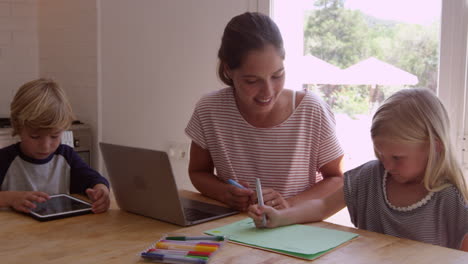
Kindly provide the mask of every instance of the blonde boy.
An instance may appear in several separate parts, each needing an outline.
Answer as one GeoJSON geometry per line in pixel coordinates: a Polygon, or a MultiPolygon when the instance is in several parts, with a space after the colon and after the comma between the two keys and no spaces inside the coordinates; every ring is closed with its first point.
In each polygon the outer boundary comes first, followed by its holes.
{"type": "Polygon", "coordinates": [[[13,135],[19,135],[21,141],[0,150],[0,207],[11,207],[18,211],[27,212],[36,207],[35,202],[45,202],[51,194],[66,193],[86,193],[93,203],[93,212],[98,213],[105,212],[109,207],[109,184],[107,180],[87,165],[71,147],[61,144],[62,132],[70,127],[74,116],[70,105],[63,90],[53,80],[40,78],[27,83],[20,87],[11,104],[11,121],[13,129],[13,135]]]}

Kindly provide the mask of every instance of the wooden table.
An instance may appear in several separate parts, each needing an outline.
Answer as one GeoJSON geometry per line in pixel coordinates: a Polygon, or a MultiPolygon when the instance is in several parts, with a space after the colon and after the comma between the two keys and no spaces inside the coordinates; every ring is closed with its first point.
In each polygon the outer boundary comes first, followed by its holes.
{"type": "MultiPolygon", "coordinates": [[[[153,243],[165,233],[173,232],[200,235],[204,231],[237,221],[246,218],[245,214],[236,215],[186,228],[125,212],[118,209],[116,205],[112,204],[111,209],[105,213],[95,215],[91,214],[46,222],[39,222],[27,216],[12,211],[8,209],[0,209],[0,263],[143,263],[138,254],[153,243]]],[[[468,253],[399,238],[337,225],[324,222],[309,224],[311,225],[356,233],[362,236],[345,245],[313,261],[313,263],[434,263],[468,263],[468,253]]],[[[311,261],[306,261],[258,249],[229,243],[211,259],[210,264],[219,263],[237,263],[241,264],[260,263],[311,263],[311,261]]],[[[187,192],[188,196],[201,197],[197,194],[187,192]]]]}

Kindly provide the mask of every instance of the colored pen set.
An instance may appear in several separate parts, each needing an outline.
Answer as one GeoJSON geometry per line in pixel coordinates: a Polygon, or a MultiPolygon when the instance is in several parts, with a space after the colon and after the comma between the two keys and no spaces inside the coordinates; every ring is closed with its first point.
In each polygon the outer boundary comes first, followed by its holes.
{"type": "Polygon", "coordinates": [[[206,264],[214,253],[222,247],[227,240],[227,238],[223,236],[194,236],[172,235],[167,235],[158,240],[153,246],[141,253],[141,257],[149,261],[164,263],[183,264],[187,263],[190,264],[206,264]]]}

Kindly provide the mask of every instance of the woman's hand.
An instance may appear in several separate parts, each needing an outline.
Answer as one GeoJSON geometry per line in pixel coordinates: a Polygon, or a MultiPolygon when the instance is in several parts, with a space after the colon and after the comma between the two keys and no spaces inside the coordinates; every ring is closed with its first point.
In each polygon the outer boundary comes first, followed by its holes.
{"type": "Polygon", "coordinates": [[[14,209],[22,212],[29,213],[31,209],[37,208],[35,203],[41,203],[46,201],[50,199],[48,194],[43,192],[35,191],[12,191],[7,194],[8,204],[14,209]]]}
{"type": "Polygon", "coordinates": [[[235,209],[239,211],[247,211],[248,207],[252,204],[252,196],[254,192],[250,189],[248,188],[248,184],[244,182],[240,181],[239,183],[245,187],[245,189],[240,188],[230,184],[226,184],[227,190],[228,191],[224,192],[223,201],[226,204],[230,207],[235,209]]]}
{"type": "MultiPolygon", "coordinates": [[[[278,210],[289,208],[290,206],[287,200],[283,198],[281,194],[275,190],[271,188],[262,188],[262,189],[264,204],[278,210]]],[[[258,201],[256,194],[255,194],[253,198],[254,201],[258,201]]]]}

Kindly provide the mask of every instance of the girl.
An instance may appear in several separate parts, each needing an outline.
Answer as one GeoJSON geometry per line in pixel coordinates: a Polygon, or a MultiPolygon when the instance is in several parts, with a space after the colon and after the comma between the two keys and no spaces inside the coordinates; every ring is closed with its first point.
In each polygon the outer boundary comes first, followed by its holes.
{"type": "Polygon", "coordinates": [[[373,118],[371,132],[374,148],[378,161],[371,161],[345,173],[344,186],[334,193],[320,200],[311,200],[284,210],[277,210],[268,206],[262,208],[255,204],[249,208],[249,215],[254,219],[257,226],[261,226],[261,217],[264,212],[267,216],[267,228],[296,223],[322,221],[347,205],[354,226],[359,228],[447,247],[468,251],[468,190],[462,171],[456,160],[454,151],[450,143],[449,119],[446,110],[438,98],[429,89],[405,89],[394,94],[378,109],[373,118]]]}

